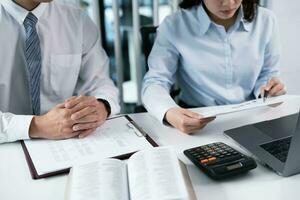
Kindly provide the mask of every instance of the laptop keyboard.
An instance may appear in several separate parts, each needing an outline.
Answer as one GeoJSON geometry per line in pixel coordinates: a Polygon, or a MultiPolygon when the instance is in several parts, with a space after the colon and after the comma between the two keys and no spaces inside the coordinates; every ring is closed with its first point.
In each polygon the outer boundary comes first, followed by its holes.
{"type": "Polygon", "coordinates": [[[291,136],[289,137],[277,140],[267,143],[260,145],[262,148],[274,156],[282,162],[285,163],[286,161],[289,149],[292,137],[291,136]]]}

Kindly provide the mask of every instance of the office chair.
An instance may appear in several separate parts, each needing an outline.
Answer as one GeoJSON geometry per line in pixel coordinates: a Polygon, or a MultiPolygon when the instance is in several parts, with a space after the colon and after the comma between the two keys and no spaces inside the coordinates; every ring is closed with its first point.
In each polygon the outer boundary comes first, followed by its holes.
{"type": "Polygon", "coordinates": [[[155,26],[144,26],[140,28],[142,43],[142,50],[145,56],[146,70],[147,72],[149,68],[148,65],[148,58],[151,52],[154,42],[155,42],[156,34],[157,27],[155,26]]]}
{"type": "MultiPolygon", "coordinates": [[[[145,56],[146,70],[147,72],[149,69],[148,62],[148,58],[151,52],[153,45],[155,41],[156,36],[157,28],[156,26],[142,26],[140,30],[141,34],[142,46],[142,50],[145,56]]],[[[174,87],[171,88],[170,94],[173,99],[180,94],[180,89],[174,89],[174,87]]],[[[146,112],[148,111],[141,105],[137,105],[134,110],[135,113],[146,112]]]]}

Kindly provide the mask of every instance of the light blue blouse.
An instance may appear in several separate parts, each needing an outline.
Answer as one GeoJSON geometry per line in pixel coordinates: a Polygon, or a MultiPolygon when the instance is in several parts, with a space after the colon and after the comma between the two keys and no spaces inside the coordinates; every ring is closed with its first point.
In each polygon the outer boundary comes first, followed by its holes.
{"type": "Polygon", "coordinates": [[[164,100],[158,101],[157,97],[162,97],[168,94],[177,77],[181,92],[180,98],[186,103],[193,106],[209,106],[226,104],[239,103],[250,99],[257,98],[260,92],[260,87],[265,84],[270,78],[279,76],[279,68],[280,49],[276,19],[274,15],[270,10],[260,7],[254,20],[250,23],[244,20],[244,15],[241,8],[236,21],[227,32],[223,26],[218,25],[211,21],[204,8],[200,5],[188,10],[181,10],[174,14],[167,17],[159,27],[157,37],[148,61],[149,66],[149,70],[144,78],[142,96],[143,102],[148,111],[156,116],[161,120],[167,110],[174,106],[174,102],[169,98],[163,98],[164,100]]]}

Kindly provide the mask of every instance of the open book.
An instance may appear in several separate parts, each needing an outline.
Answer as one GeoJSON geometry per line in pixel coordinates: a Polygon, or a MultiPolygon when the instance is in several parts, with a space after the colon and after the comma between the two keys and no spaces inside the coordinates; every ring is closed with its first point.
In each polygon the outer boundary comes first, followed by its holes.
{"type": "Polygon", "coordinates": [[[97,162],[79,166],[76,166],[71,169],[66,189],[66,200],[136,200],[179,200],[194,199],[192,194],[190,195],[186,186],[186,182],[178,160],[172,148],[168,147],[160,147],[149,150],[143,150],[134,154],[127,162],[115,159],[103,159],[97,162]]]}

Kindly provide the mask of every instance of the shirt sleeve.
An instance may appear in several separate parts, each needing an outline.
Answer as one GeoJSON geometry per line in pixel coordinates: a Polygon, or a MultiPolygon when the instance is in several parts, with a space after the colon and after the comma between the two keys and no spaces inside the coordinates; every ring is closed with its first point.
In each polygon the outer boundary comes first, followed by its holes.
{"type": "Polygon", "coordinates": [[[149,71],[146,74],[144,78],[142,90],[142,100],[144,105],[148,112],[162,122],[164,118],[165,114],[169,109],[174,107],[178,107],[174,101],[170,96],[169,92],[176,79],[176,75],[178,64],[179,53],[175,46],[168,40],[168,35],[170,31],[167,24],[169,23],[165,20],[158,29],[156,39],[148,60],[149,71]]]}
{"type": "Polygon", "coordinates": [[[18,140],[29,139],[29,129],[33,116],[29,115],[15,115],[11,113],[4,113],[0,112],[0,143],[13,142],[18,140]]]}
{"type": "Polygon", "coordinates": [[[170,109],[175,107],[179,107],[171,97],[166,89],[160,85],[151,85],[147,87],[147,88],[144,92],[142,98],[145,107],[152,116],[156,117],[159,121],[163,123],[166,112],[170,109]]]}
{"type": "Polygon", "coordinates": [[[111,113],[112,115],[116,114],[120,112],[119,99],[118,94],[119,96],[118,90],[109,76],[109,59],[101,45],[100,40],[100,35],[98,30],[96,26],[89,17],[84,14],[83,27],[83,44],[82,63],[78,80],[75,90],[75,95],[83,94],[89,96],[94,96],[98,99],[102,99],[106,100],[109,104],[111,108],[111,113]]]}
{"type": "Polygon", "coordinates": [[[268,32],[270,35],[269,40],[267,44],[265,49],[263,66],[255,85],[254,91],[254,95],[257,99],[258,98],[260,94],[260,88],[265,85],[266,85],[268,81],[272,78],[279,78],[280,74],[279,69],[281,52],[279,32],[276,18],[274,14],[273,14],[270,21],[271,27],[268,32]]]}

